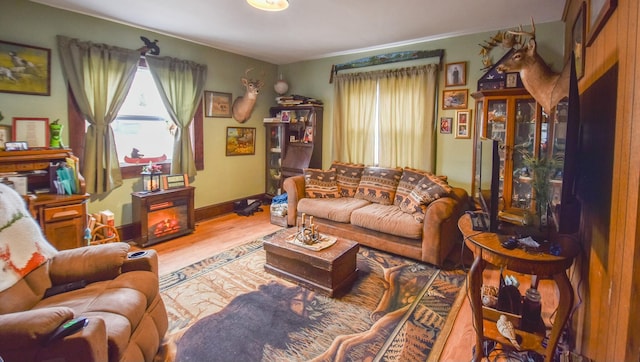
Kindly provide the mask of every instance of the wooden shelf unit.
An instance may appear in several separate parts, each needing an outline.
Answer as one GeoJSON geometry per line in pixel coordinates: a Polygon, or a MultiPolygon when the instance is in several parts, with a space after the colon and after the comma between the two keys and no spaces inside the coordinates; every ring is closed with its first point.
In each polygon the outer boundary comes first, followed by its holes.
{"type": "MultiPolygon", "coordinates": [[[[58,250],[76,248],[84,245],[84,231],[86,226],[87,212],[86,205],[89,195],[85,193],[84,180],[80,174],[80,194],[60,195],[54,193],[32,194],[25,196],[25,200],[32,215],[39,223],[48,241],[58,250]]],[[[67,157],[75,157],[70,149],[42,149],[38,150],[12,151],[0,151],[0,173],[11,173],[15,172],[28,178],[28,190],[32,191],[37,188],[48,187],[50,183],[50,177],[48,172],[50,163],[64,161],[67,157]],[[47,171],[46,173],[30,174],[35,171],[47,171]]]]}

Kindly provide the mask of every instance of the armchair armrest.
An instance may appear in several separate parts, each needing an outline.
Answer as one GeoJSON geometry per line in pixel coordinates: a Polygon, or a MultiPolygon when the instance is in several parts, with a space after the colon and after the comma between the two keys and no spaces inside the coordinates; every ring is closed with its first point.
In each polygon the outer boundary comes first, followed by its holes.
{"type": "Polygon", "coordinates": [[[80,331],[59,340],[54,341],[50,344],[45,343],[58,326],[74,317],[73,311],[67,307],[52,307],[0,315],[0,355],[6,361],[51,361],[55,360],[66,361],[76,360],[81,361],[108,361],[108,354],[106,328],[103,320],[99,318],[90,318],[88,325],[80,331]]]}
{"type": "Polygon", "coordinates": [[[72,309],[67,307],[52,307],[46,308],[30,310],[0,315],[0,356],[4,356],[3,351],[14,349],[24,349],[36,347],[40,347],[56,328],[66,321],[74,318],[74,313],[72,309]]]}
{"type": "Polygon", "coordinates": [[[305,197],[305,181],[303,175],[297,175],[290,177],[286,178],[283,183],[283,189],[287,194],[288,202],[287,217],[287,221],[288,225],[292,226],[296,224],[297,212],[297,205],[299,200],[305,197]]]}
{"type": "Polygon", "coordinates": [[[152,272],[157,275],[159,271],[158,264],[158,257],[157,252],[153,249],[146,249],[141,251],[129,252],[122,266],[122,273],[139,270],[144,271],[148,271],[152,272]]]}
{"type": "Polygon", "coordinates": [[[49,273],[53,285],[63,284],[81,280],[85,280],[89,283],[104,280],[113,279],[121,273],[121,268],[126,258],[130,245],[123,242],[103,244],[59,251],[51,260],[49,273]]]}

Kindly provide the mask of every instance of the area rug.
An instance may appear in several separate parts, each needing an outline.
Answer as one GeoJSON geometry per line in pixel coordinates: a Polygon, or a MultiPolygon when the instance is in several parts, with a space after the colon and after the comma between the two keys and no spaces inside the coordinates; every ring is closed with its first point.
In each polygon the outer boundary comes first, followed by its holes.
{"type": "Polygon", "coordinates": [[[191,361],[426,361],[460,293],[466,274],[460,270],[440,270],[435,267],[361,246],[357,258],[358,278],[348,293],[339,298],[330,298],[298,286],[264,271],[265,257],[263,238],[220,253],[160,278],[161,293],[169,314],[169,328],[161,353],[164,360],[191,361]]]}

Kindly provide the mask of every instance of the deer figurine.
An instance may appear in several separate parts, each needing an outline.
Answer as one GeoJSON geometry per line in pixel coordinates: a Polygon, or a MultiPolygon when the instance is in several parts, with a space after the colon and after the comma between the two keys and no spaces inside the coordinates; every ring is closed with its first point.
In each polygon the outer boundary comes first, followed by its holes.
{"type": "Polygon", "coordinates": [[[240,123],[246,122],[250,117],[254,107],[260,89],[264,84],[262,80],[249,79],[248,74],[253,68],[248,68],[245,72],[245,77],[240,78],[246,90],[245,94],[236,98],[233,103],[232,108],[232,114],[234,119],[240,123]]]}
{"type": "Polygon", "coordinates": [[[511,57],[497,67],[497,71],[502,72],[519,72],[521,78],[524,86],[537,102],[544,108],[546,112],[551,112],[561,99],[569,95],[570,65],[568,61],[560,73],[554,72],[539,55],[536,50],[535,31],[535,25],[532,33],[521,32],[510,32],[519,35],[531,35],[527,45],[523,45],[512,54],[511,57]]]}

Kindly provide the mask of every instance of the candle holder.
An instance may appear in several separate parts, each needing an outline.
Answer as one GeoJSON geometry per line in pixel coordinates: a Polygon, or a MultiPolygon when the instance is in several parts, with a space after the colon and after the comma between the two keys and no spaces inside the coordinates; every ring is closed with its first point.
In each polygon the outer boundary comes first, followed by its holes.
{"type": "Polygon", "coordinates": [[[143,191],[150,192],[160,191],[161,180],[162,170],[162,165],[155,165],[150,162],[149,165],[143,167],[141,174],[143,187],[143,191]]]}
{"type": "Polygon", "coordinates": [[[317,227],[313,222],[313,216],[310,215],[308,225],[306,219],[306,215],[303,213],[301,217],[301,222],[297,226],[297,231],[295,235],[296,240],[307,245],[312,245],[318,243],[321,239],[321,237],[317,227]]]}

